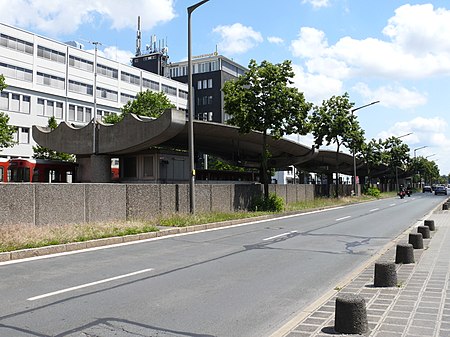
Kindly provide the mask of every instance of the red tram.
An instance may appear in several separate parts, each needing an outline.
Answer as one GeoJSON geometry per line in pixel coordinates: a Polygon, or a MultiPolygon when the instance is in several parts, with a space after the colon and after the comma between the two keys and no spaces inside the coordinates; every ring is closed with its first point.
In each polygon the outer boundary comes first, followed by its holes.
{"type": "Polygon", "coordinates": [[[0,182],[7,182],[8,180],[8,176],[7,171],[8,173],[9,160],[4,158],[0,158],[0,182]]]}
{"type": "Polygon", "coordinates": [[[70,182],[75,182],[77,163],[39,159],[10,159],[9,162],[7,177],[8,176],[7,181],[12,182],[59,182],[63,183],[70,182]]]}

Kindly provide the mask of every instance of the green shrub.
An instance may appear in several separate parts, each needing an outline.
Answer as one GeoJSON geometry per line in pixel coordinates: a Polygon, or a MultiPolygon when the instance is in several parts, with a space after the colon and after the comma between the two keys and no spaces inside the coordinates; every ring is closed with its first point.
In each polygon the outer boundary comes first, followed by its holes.
{"type": "Polygon", "coordinates": [[[263,196],[253,200],[250,210],[253,211],[260,211],[277,212],[281,212],[283,211],[285,207],[284,202],[282,198],[273,193],[271,193],[266,201],[263,196]]]}
{"type": "Polygon", "coordinates": [[[379,198],[381,193],[379,189],[375,187],[370,187],[366,190],[365,194],[371,196],[378,198],[379,198]]]}

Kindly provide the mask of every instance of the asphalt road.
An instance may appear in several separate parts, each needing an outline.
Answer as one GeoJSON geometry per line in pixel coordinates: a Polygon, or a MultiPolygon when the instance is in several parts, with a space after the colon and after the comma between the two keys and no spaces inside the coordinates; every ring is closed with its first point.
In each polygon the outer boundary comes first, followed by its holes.
{"type": "Polygon", "coordinates": [[[0,263],[0,336],[10,337],[23,336],[117,336],[121,337],[140,336],[224,336],[255,337],[268,336],[295,316],[295,314],[326,292],[406,229],[421,219],[447,197],[419,193],[403,200],[393,198],[243,225],[150,240],[131,244],[9,263],[0,263]]]}

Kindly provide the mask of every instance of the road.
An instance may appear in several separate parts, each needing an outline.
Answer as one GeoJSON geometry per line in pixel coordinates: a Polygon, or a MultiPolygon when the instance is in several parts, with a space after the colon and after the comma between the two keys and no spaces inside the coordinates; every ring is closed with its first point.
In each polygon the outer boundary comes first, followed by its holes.
{"type": "Polygon", "coordinates": [[[404,199],[392,198],[359,204],[219,229],[160,238],[136,243],[10,263],[0,263],[0,336],[10,337],[23,336],[120,336],[187,336],[198,337],[221,336],[255,337],[268,336],[292,318],[309,304],[334,287],[343,279],[401,233],[426,215],[447,197],[418,193],[404,199]]]}

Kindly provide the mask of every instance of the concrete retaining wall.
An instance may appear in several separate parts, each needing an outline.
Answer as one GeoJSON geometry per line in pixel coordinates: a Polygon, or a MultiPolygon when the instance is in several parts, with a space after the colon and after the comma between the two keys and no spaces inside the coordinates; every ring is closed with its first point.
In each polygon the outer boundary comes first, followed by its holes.
{"type": "MultiPolygon", "coordinates": [[[[161,214],[182,213],[189,213],[189,184],[55,184],[20,184],[8,183],[0,185],[0,225],[9,224],[52,225],[112,221],[120,221],[136,219],[141,220],[151,219],[161,214]]],[[[226,212],[248,209],[253,199],[262,195],[262,186],[258,184],[197,184],[195,191],[196,212],[208,212],[213,211],[226,212]]],[[[275,193],[289,203],[314,199],[314,185],[269,185],[271,193],[275,193]]]]}

